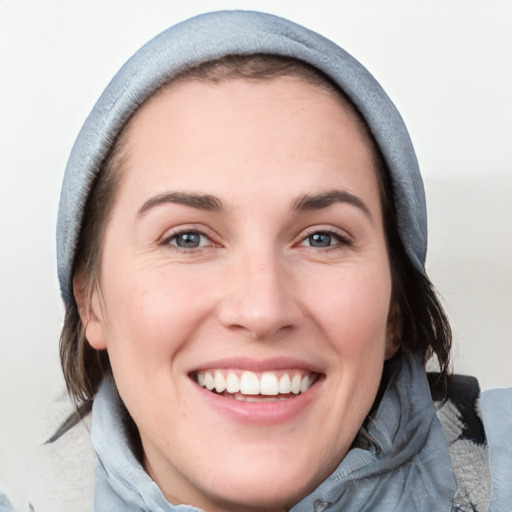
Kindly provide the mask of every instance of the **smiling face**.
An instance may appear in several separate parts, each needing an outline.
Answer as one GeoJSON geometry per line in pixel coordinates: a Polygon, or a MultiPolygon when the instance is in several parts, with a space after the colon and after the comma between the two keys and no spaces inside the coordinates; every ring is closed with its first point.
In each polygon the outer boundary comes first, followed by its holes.
{"type": "Polygon", "coordinates": [[[87,340],[97,349],[107,348],[118,390],[140,432],[146,469],[172,503],[189,503],[208,510],[285,510],[311,491],[334,470],[348,450],[376,396],[384,360],[393,350],[387,338],[391,282],[377,175],[367,140],[335,95],[297,79],[281,78],[262,82],[234,80],[216,84],[193,82],[174,84],[145,104],[130,123],[121,183],[105,233],[98,289],[91,298],[93,315],[86,328],[87,340]]]}

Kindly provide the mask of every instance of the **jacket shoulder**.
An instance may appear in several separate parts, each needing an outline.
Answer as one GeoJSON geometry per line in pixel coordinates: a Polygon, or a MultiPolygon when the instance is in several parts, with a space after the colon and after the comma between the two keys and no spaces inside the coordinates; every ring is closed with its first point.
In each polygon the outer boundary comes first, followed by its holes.
{"type": "Polygon", "coordinates": [[[475,377],[460,375],[450,375],[443,380],[439,374],[432,373],[427,375],[438,418],[442,426],[450,456],[452,466],[457,485],[457,491],[453,501],[453,510],[464,512],[488,512],[491,494],[491,477],[488,445],[481,412],[480,401],[480,385],[475,377]]]}
{"type": "Polygon", "coordinates": [[[488,442],[492,481],[491,512],[500,512],[510,510],[512,501],[512,387],[508,388],[494,389],[487,390],[482,393],[482,416],[488,442]]]}

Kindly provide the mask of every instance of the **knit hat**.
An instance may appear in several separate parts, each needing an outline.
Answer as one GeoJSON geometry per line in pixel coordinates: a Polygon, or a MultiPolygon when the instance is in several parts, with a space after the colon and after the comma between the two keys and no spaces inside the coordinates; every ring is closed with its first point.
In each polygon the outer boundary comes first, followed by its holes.
{"type": "Polygon", "coordinates": [[[86,202],[95,178],[117,137],[134,111],[162,85],[187,68],[228,55],[274,54],[298,59],[315,67],[332,79],[353,103],[366,121],[390,171],[399,230],[407,253],[415,267],[423,272],[427,243],[427,223],[424,189],[414,150],[404,123],[397,109],[372,75],[348,53],[326,38],[290,21],[264,13],[244,11],[221,11],[198,16],[167,29],[145,45],[129,59],[109,84],[89,115],[75,142],[66,168],[60,199],[57,229],[57,247],[58,273],[62,297],[67,307],[73,300],[72,270],[86,202]]]}

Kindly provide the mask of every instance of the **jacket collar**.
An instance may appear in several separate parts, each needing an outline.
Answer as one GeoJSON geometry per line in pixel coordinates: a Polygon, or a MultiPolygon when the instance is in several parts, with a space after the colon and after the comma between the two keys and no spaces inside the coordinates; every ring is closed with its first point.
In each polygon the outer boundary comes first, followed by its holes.
{"type": "Polygon", "coordinates": [[[384,512],[430,512],[434,510],[450,510],[456,487],[444,434],[433,405],[422,361],[418,358],[411,358],[401,355],[386,363],[382,387],[383,396],[354,441],[353,447],[330,477],[325,480],[316,490],[291,509],[291,512],[322,511],[364,512],[378,510],[384,512]]]}

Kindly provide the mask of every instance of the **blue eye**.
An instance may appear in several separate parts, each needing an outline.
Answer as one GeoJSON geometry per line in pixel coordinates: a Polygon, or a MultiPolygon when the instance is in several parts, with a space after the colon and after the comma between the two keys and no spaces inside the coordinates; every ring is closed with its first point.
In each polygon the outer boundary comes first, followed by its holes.
{"type": "Polygon", "coordinates": [[[194,231],[184,232],[175,234],[166,240],[166,243],[176,246],[180,248],[189,249],[193,249],[198,248],[204,246],[208,244],[208,238],[204,235],[198,232],[194,231]]]}
{"type": "Polygon", "coordinates": [[[313,232],[304,238],[300,245],[320,249],[325,248],[329,248],[338,246],[342,247],[347,245],[351,245],[350,239],[339,234],[334,232],[326,231],[317,231],[313,232]]]}
{"type": "Polygon", "coordinates": [[[318,232],[319,233],[314,233],[308,236],[307,239],[311,247],[328,247],[332,245],[333,239],[332,235],[330,233],[326,233],[318,232]]]}

